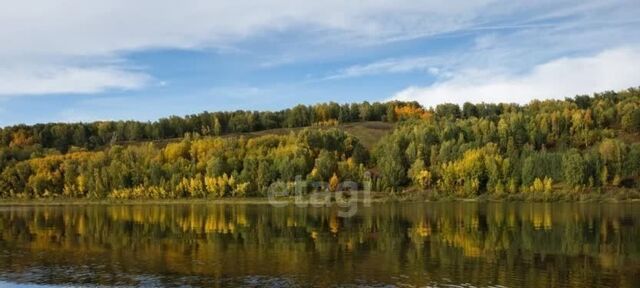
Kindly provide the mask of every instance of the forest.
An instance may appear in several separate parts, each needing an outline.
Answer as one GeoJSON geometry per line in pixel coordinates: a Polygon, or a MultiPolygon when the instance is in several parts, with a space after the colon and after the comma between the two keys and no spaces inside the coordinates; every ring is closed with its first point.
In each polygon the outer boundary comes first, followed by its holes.
{"type": "Polygon", "coordinates": [[[373,190],[392,195],[421,194],[433,198],[465,198],[525,199],[546,201],[610,196],[620,200],[640,198],[640,88],[631,88],[623,91],[611,91],[556,100],[533,101],[526,105],[481,103],[447,104],[426,108],[415,102],[399,102],[342,104],[326,103],[271,112],[246,111],[203,113],[181,117],[174,116],[151,122],[125,121],[104,121],[89,123],[59,123],[11,126],[0,129],[0,197],[16,199],[52,198],[113,199],[155,199],[249,197],[264,197],[274,186],[291,192],[297,175],[308,181],[325,181],[331,191],[337,190],[341,181],[350,180],[359,183],[370,183],[373,190]],[[393,122],[394,128],[375,143],[367,143],[341,128],[343,124],[371,121],[393,122]],[[271,134],[270,129],[285,129],[289,133],[271,134]],[[264,131],[259,136],[246,133],[264,131]]]}

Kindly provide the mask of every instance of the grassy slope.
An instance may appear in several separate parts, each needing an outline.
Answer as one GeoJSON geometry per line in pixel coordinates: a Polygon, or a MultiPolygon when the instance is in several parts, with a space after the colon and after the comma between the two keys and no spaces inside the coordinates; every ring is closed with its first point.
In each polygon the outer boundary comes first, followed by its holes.
{"type": "MultiPolygon", "coordinates": [[[[389,133],[393,130],[394,125],[386,122],[372,121],[368,121],[366,122],[358,122],[341,124],[336,127],[310,127],[313,129],[324,129],[337,128],[355,136],[360,140],[365,147],[369,149],[373,147],[381,138],[389,133]]],[[[229,134],[222,137],[232,137],[237,136],[254,137],[273,134],[280,135],[287,134],[293,131],[299,131],[306,128],[281,128],[277,129],[273,129],[254,132],[229,134]]]]}
{"type": "MultiPolygon", "coordinates": [[[[283,135],[299,131],[306,128],[317,129],[324,129],[337,128],[342,130],[357,137],[366,148],[370,149],[384,136],[390,133],[393,129],[394,125],[390,123],[377,121],[369,121],[365,122],[360,122],[341,124],[334,127],[312,127],[290,128],[284,128],[272,129],[254,132],[242,133],[235,133],[223,135],[222,137],[237,137],[241,136],[248,137],[257,137],[267,135],[283,135]]],[[[181,141],[182,138],[175,138],[171,139],[152,141],[156,144],[163,146],[169,143],[181,141]]],[[[134,145],[148,142],[120,142],[121,145],[134,145]]]]}

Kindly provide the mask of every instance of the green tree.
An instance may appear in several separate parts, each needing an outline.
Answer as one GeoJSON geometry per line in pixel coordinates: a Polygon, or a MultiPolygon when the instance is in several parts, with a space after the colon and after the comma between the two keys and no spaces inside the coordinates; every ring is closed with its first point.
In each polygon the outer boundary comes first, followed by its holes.
{"type": "Polygon", "coordinates": [[[563,158],[563,169],[564,179],[567,184],[574,186],[583,185],[588,183],[588,180],[586,170],[586,162],[580,153],[576,150],[570,150],[563,158]]]}
{"type": "Polygon", "coordinates": [[[322,150],[318,156],[315,161],[315,169],[322,180],[328,180],[337,170],[337,161],[334,153],[324,150],[322,150]]]}

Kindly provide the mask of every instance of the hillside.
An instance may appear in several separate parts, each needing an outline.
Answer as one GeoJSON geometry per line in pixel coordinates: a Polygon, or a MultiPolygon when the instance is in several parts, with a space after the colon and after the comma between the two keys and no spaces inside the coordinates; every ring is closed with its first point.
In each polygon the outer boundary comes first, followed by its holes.
{"type": "MultiPolygon", "coordinates": [[[[381,139],[392,131],[394,126],[392,123],[377,121],[368,121],[364,122],[345,123],[334,126],[322,127],[311,127],[311,129],[328,129],[335,128],[352,135],[359,139],[361,144],[368,149],[372,149],[381,139]]],[[[288,128],[272,129],[255,132],[231,134],[227,136],[236,136],[255,137],[269,135],[285,135],[292,132],[296,133],[308,127],[302,127],[300,128],[288,128]]]]}
{"type": "MultiPolygon", "coordinates": [[[[291,133],[298,133],[305,129],[319,129],[323,130],[332,129],[336,129],[352,135],[359,139],[361,144],[367,149],[371,149],[385,136],[392,132],[395,124],[381,121],[366,121],[362,122],[344,123],[333,126],[317,126],[290,128],[284,128],[270,129],[253,132],[231,133],[219,137],[227,138],[242,137],[249,138],[253,138],[270,135],[287,135],[291,133]]],[[[147,141],[117,141],[115,145],[144,145],[150,142],[160,147],[164,147],[170,143],[174,143],[182,141],[184,137],[167,139],[147,141]]]]}
{"type": "Polygon", "coordinates": [[[640,198],[640,89],[629,89],[621,92],[608,92],[559,100],[534,101],[527,105],[505,104],[444,104],[427,109],[415,103],[397,102],[343,105],[332,103],[298,107],[275,113],[246,111],[205,113],[181,118],[172,117],[154,122],[106,122],[6,127],[0,134],[0,192],[2,197],[21,198],[65,197],[70,198],[155,199],[230,197],[264,197],[272,189],[291,191],[297,175],[308,181],[305,189],[311,191],[311,182],[325,181],[335,191],[342,180],[371,183],[372,190],[399,193],[417,191],[433,198],[479,198],[545,200],[616,199],[620,200],[640,198]]]}

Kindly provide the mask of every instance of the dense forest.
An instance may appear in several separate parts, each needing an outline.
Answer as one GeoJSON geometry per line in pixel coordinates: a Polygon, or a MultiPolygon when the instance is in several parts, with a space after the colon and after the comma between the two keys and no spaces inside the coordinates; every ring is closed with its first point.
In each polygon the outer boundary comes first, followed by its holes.
{"type": "Polygon", "coordinates": [[[365,103],[346,105],[331,103],[297,107],[277,112],[246,111],[205,113],[183,117],[171,117],[152,122],[121,121],[67,124],[63,123],[13,126],[0,129],[0,196],[8,198],[40,198],[45,197],[143,199],[242,197],[265,196],[270,188],[292,190],[297,174],[310,181],[326,181],[330,190],[336,190],[339,182],[345,180],[372,183],[373,190],[390,192],[394,195],[425,191],[433,197],[474,198],[478,197],[521,198],[541,200],[580,199],[585,195],[603,195],[609,193],[623,199],[640,198],[640,89],[634,88],[618,92],[607,92],[558,100],[533,101],[527,105],[507,104],[444,104],[427,109],[414,102],[365,103]],[[361,140],[340,128],[341,124],[362,121],[382,121],[394,123],[394,130],[373,145],[363,145],[361,140]],[[269,134],[251,137],[243,133],[279,128],[305,127],[283,135],[269,134]]]}

